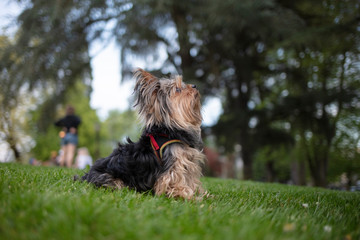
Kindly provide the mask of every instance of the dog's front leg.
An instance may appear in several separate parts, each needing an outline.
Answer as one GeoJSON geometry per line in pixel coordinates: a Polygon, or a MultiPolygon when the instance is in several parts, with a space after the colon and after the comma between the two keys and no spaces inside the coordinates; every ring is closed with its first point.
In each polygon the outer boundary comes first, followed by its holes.
{"type": "Polygon", "coordinates": [[[175,158],[172,166],[162,175],[159,178],[156,182],[154,187],[154,191],[156,195],[160,195],[164,194],[169,197],[179,197],[185,199],[194,199],[195,196],[204,192],[201,186],[200,178],[201,176],[201,168],[199,164],[203,161],[203,154],[196,150],[197,149],[189,148],[176,147],[172,149],[172,156],[175,158]]]}

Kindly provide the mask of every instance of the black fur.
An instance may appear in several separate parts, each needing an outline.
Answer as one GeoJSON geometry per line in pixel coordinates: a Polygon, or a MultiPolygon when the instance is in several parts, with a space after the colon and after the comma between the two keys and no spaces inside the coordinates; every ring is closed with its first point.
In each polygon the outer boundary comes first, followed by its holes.
{"type": "Polygon", "coordinates": [[[142,134],[138,142],[132,142],[129,138],[127,144],[119,144],[118,148],[114,150],[110,156],[97,160],[91,168],[89,172],[84,175],[81,179],[94,184],[98,187],[104,186],[115,187],[114,182],[116,179],[120,179],[125,185],[140,192],[152,190],[157,179],[172,166],[176,156],[171,156],[171,151],[167,151],[167,146],[160,161],[154,153],[150,143],[150,140],[147,134],[164,134],[168,135],[170,139],[177,139],[182,141],[182,143],[173,143],[176,144],[186,144],[191,147],[201,150],[202,146],[202,139],[196,134],[180,130],[169,129],[162,126],[155,126],[150,129],[145,129],[142,134]]]}

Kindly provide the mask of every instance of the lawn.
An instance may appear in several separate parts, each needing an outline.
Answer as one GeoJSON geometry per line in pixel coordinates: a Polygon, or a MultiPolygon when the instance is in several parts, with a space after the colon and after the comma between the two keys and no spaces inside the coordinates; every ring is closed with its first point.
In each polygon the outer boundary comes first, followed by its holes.
{"type": "Polygon", "coordinates": [[[73,174],[82,174],[79,170],[50,167],[36,167],[13,164],[0,164],[0,239],[141,239],[145,240],[158,239],[222,239],[347,239],[360,239],[360,193],[341,192],[309,187],[298,187],[275,184],[268,184],[245,181],[203,178],[202,181],[206,189],[212,194],[211,198],[201,201],[186,201],[153,196],[151,193],[141,194],[131,190],[113,191],[98,189],[86,183],[72,181],[73,174]]]}

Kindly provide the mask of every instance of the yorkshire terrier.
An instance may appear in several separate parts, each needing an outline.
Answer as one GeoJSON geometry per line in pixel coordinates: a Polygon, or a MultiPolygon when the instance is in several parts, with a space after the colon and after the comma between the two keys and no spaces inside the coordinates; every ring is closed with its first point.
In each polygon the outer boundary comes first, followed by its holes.
{"type": "Polygon", "coordinates": [[[114,150],[110,156],[97,160],[88,172],[81,179],[94,184],[98,187],[107,187],[115,189],[120,189],[126,187],[141,192],[150,191],[157,195],[165,195],[169,197],[188,199],[201,198],[205,194],[200,182],[201,172],[201,164],[205,161],[205,156],[202,152],[203,145],[200,126],[202,121],[200,95],[195,85],[185,84],[180,75],[169,79],[158,78],[141,69],[137,69],[134,73],[136,84],[134,90],[136,101],[135,106],[144,125],[144,129],[138,142],[133,142],[128,138],[126,144],[119,144],[118,148],[114,150]]]}

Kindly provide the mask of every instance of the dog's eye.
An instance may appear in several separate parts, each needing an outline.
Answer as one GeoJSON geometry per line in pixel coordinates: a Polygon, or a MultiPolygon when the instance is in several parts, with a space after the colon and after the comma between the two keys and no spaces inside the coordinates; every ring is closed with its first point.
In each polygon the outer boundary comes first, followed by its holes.
{"type": "Polygon", "coordinates": [[[176,88],[176,92],[180,93],[181,92],[181,88],[176,88]]]}

